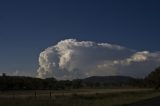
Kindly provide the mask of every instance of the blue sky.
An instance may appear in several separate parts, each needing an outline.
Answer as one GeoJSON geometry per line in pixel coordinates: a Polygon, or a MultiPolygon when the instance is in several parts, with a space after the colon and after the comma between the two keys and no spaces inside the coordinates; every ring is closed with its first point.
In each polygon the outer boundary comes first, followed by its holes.
{"type": "Polygon", "coordinates": [[[160,6],[159,8],[160,3],[159,0],[49,0],[34,0],[30,1],[14,0],[0,0],[0,49],[1,47],[0,56],[0,73],[5,72],[11,74],[15,72],[16,70],[21,71],[25,74],[35,74],[38,67],[38,59],[39,53],[49,46],[57,43],[58,41],[69,38],[75,38],[81,40],[89,40],[99,42],[106,42],[121,45],[130,48],[138,50],[142,50],[159,51],[160,27],[160,6]]]}

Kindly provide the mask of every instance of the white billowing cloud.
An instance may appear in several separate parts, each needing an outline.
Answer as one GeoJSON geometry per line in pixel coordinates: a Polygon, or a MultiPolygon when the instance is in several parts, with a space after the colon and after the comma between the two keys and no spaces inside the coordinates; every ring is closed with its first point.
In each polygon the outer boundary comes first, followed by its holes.
{"type": "Polygon", "coordinates": [[[136,77],[144,77],[160,64],[160,52],[150,53],[152,52],[146,51],[138,51],[130,49],[117,45],[110,44],[106,43],[98,43],[90,41],[78,41],[75,39],[67,39],[59,42],[57,44],[50,47],[45,50],[41,53],[40,52],[39,61],[39,69],[37,70],[38,74],[38,77],[44,78],[47,77],[54,77],[58,79],[66,79],[83,78],[91,76],[101,76],[120,75],[124,75],[136,77]]]}

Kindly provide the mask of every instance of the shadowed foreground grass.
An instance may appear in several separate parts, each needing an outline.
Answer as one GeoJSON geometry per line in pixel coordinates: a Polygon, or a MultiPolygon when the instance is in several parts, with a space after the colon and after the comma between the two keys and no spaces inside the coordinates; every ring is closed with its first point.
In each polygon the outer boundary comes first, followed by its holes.
{"type": "Polygon", "coordinates": [[[73,93],[70,95],[55,95],[51,97],[47,96],[36,96],[16,97],[0,97],[0,106],[121,106],[123,105],[133,103],[142,100],[158,96],[160,95],[160,92],[158,91],[149,90],[131,91],[130,90],[126,92],[114,92],[108,93],[110,92],[104,93],[94,93],[96,94],[91,93],[85,94],[73,93]]]}

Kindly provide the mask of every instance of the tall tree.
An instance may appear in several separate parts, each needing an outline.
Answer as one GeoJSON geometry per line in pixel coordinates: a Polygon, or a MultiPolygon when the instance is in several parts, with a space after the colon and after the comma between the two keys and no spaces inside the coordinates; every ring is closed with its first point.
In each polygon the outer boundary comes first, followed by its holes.
{"type": "Polygon", "coordinates": [[[149,85],[156,88],[157,89],[159,89],[160,87],[160,67],[157,68],[146,77],[145,79],[147,83],[147,85],[149,85]]]}

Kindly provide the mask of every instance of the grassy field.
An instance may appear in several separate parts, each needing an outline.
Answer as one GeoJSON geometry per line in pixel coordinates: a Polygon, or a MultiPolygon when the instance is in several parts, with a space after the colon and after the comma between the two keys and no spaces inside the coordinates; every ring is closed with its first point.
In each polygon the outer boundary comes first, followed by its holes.
{"type": "Polygon", "coordinates": [[[158,96],[160,96],[160,92],[149,89],[81,89],[80,90],[76,90],[56,91],[15,91],[1,92],[0,95],[0,106],[124,106],[122,105],[133,103],[142,100],[158,96]]]}

